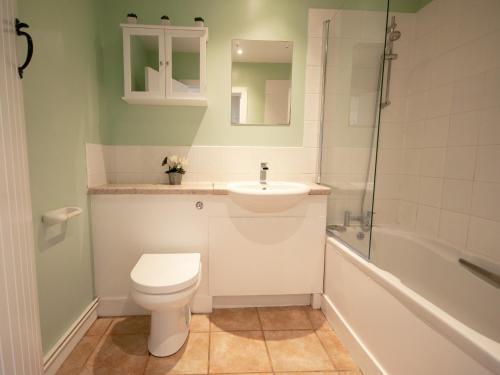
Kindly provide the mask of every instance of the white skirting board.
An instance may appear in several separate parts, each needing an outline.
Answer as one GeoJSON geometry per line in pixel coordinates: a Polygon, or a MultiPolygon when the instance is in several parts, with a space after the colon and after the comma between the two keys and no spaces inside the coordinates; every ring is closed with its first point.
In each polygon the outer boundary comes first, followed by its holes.
{"type": "Polygon", "coordinates": [[[91,302],[78,318],[58,341],[54,346],[44,357],[44,371],[45,375],[51,375],[55,374],[62,364],[85,334],[90,327],[97,318],[97,308],[100,301],[96,298],[91,302]]]}
{"type": "Polygon", "coordinates": [[[213,304],[214,308],[233,308],[254,307],[277,306],[288,306],[311,305],[311,294],[300,294],[298,295],[278,295],[256,296],[223,296],[213,297],[213,304]]]}
{"type": "MultiPolygon", "coordinates": [[[[124,296],[122,297],[112,297],[100,298],[99,305],[97,310],[98,316],[118,316],[141,315],[149,315],[150,311],[143,309],[134,303],[130,296],[124,296]]],[[[212,312],[212,297],[205,295],[196,295],[191,306],[191,311],[194,313],[208,313],[212,312]]]]}
{"type": "Polygon", "coordinates": [[[321,309],[338,336],[348,349],[354,360],[366,375],[388,375],[381,365],[379,364],[370,352],[353,330],[344,318],[338,311],[327,296],[323,295],[321,306],[321,309]]]}
{"type": "MultiPolygon", "coordinates": [[[[213,297],[206,295],[196,295],[191,306],[192,313],[208,313],[212,312],[212,308],[226,308],[249,307],[278,306],[312,305],[312,294],[300,294],[298,295],[250,296],[225,296],[213,297]]],[[[101,298],[97,310],[98,316],[117,316],[140,315],[147,315],[151,313],[136,305],[129,296],[125,297],[101,298]]]]}

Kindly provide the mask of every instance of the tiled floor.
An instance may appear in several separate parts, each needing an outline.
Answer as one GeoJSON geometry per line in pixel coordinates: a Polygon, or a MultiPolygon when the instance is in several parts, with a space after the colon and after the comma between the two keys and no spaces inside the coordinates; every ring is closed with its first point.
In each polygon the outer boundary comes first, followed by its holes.
{"type": "Polygon", "coordinates": [[[240,374],[259,373],[264,374],[292,372],[297,375],[303,372],[318,373],[313,375],[332,374],[343,375],[360,375],[361,373],[326,320],[321,311],[313,310],[309,307],[285,307],[279,308],[216,309],[211,315],[193,315],[190,334],[187,341],[180,351],[170,357],[160,358],[149,355],[147,348],[147,339],[149,327],[149,317],[143,316],[137,317],[101,318],[96,321],[65,362],[57,374],[61,375],[118,374],[122,375],[205,374],[240,374]]]}

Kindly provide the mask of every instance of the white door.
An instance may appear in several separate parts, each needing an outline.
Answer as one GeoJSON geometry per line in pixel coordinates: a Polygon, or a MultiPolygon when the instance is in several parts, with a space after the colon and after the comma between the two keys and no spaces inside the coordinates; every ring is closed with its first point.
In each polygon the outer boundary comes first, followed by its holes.
{"type": "Polygon", "coordinates": [[[265,124],[289,124],[290,116],[290,80],[266,80],[265,85],[265,98],[264,121],[265,124]]]}
{"type": "Polygon", "coordinates": [[[16,37],[15,26],[16,0],[0,0],[0,15],[2,27],[0,27],[0,241],[0,374],[35,375],[43,373],[37,290],[35,277],[34,250],[31,203],[30,198],[22,89],[17,70],[18,63],[16,55],[16,37]]]}

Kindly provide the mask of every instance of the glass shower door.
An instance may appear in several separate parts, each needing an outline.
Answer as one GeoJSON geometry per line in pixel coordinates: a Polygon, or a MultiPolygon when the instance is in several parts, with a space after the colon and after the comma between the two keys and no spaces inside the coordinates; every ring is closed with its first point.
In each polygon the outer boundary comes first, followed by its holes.
{"type": "Polygon", "coordinates": [[[376,148],[379,124],[379,118],[387,21],[387,11],[343,10],[338,11],[330,27],[333,31],[323,30],[324,61],[324,74],[321,163],[320,168],[320,183],[332,187],[332,193],[328,199],[327,228],[328,232],[347,243],[360,254],[368,259],[372,214],[373,192],[375,170],[376,148]]]}

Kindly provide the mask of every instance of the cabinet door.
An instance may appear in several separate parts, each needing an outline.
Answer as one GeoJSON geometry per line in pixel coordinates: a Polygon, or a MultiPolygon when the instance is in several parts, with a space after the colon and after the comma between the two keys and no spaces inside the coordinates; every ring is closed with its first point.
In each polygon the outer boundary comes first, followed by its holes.
{"type": "Polygon", "coordinates": [[[166,43],[167,67],[166,93],[167,97],[178,98],[205,97],[206,93],[206,51],[207,33],[206,29],[196,30],[179,29],[175,30],[167,30],[165,39],[166,43]]]}
{"type": "Polygon", "coordinates": [[[214,217],[209,220],[209,288],[211,296],[275,295],[286,294],[322,293],[325,237],[324,233],[325,217],[214,217]]]}
{"type": "Polygon", "coordinates": [[[163,29],[141,28],[126,28],[123,30],[124,72],[124,92],[125,98],[165,98],[165,38],[163,29]]]}

